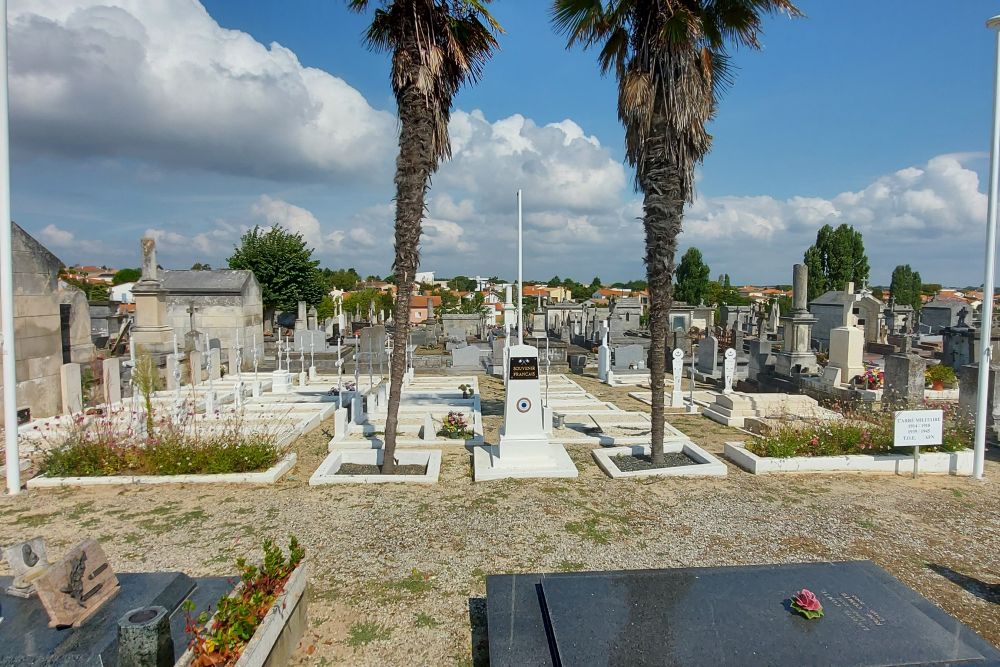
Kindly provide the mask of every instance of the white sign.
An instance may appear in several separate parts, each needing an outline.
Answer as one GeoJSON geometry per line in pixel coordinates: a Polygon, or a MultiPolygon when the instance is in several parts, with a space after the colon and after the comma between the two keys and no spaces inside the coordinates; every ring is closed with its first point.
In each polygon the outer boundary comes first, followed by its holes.
{"type": "Polygon", "coordinates": [[[943,410],[915,410],[899,411],[895,412],[894,435],[894,447],[913,447],[938,445],[942,444],[943,418],[943,410]]]}

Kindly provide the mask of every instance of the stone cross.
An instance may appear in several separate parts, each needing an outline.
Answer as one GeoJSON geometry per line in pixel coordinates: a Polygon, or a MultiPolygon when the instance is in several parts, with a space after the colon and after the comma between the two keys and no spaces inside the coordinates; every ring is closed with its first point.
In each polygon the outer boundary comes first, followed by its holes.
{"type": "Polygon", "coordinates": [[[196,331],[194,316],[198,309],[196,307],[194,301],[190,301],[187,311],[190,321],[190,331],[196,331]]]}

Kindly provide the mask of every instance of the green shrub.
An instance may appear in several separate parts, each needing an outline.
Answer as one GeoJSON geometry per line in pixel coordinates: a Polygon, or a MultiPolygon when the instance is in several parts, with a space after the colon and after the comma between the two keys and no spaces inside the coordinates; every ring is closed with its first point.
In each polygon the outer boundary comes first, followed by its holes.
{"type": "Polygon", "coordinates": [[[935,364],[927,368],[925,372],[925,378],[928,383],[941,382],[947,385],[952,385],[957,381],[956,374],[952,368],[943,364],[935,364]]]}

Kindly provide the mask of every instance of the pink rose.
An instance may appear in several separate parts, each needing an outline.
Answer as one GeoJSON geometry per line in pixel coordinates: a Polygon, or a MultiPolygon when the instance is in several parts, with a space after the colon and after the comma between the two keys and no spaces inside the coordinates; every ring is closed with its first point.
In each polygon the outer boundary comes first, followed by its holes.
{"type": "Polygon", "coordinates": [[[807,589],[803,589],[795,594],[792,601],[799,607],[804,610],[811,611],[817,611],[823,608],[816,595],[807,589]]]}

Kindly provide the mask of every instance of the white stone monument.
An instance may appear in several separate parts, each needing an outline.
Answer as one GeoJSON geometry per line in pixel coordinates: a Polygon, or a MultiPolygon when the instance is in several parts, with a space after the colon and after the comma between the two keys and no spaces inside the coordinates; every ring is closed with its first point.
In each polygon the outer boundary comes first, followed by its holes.
{"type": "Polygon", "coordinates": [[[724,385],[723,394],[732,394],[736,370],[736,350],[732,348],[728,348],[724,354],[724,385]]]}
{"type": "Polygon", "coordinates": [[[854,326],[843,326],[831,329],[830,334],[829,362],[823,377],[824,383],[833,386],[850,383],[853,378],[865,372],[863,360],[864,335],[861,329],[854,326]]]}
{"type": "Polygon", "coordinates": [[[676,348],[672,352],[672,367],[673,385],[671,397],[671,406],[675,408],[683,407],[684,401],[682,388],[683,370],[683,350],[676,348]]]}
{"type": "Polygon", "coordinates": [[[599,380],[610,384],[612,380],[609,378],[611,366],[611,351],[608,345],[608,326],[606,322],[602,322],[601,327],[601,337],[602,341],[598,351],[598,376],[599,380]]]}
{"type": "Polygon", "coordinates": [[[510,346],[508,377],[505,402],[504,422],[500,430],[500,441],[498,446],[477,447],[474,456],[476,481],[516,477],[577,477],[578,471],[564,448],[550,443],[545,430],[542,407],[538,349],[533,346],[520,344],[510,346]]]}

